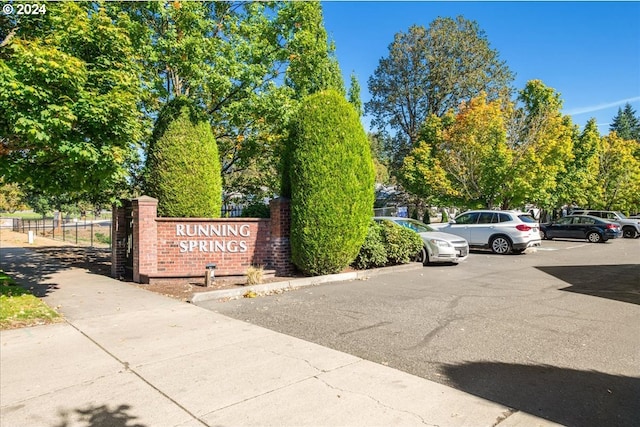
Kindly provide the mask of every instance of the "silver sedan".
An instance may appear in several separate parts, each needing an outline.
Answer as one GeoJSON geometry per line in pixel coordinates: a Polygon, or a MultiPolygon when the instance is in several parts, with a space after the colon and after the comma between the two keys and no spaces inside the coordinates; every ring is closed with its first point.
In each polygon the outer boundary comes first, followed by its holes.
{"type": "Polygon", "coordinates": [[[414,231],[420,235],[424,244],[422,251],[416,256],[416,261],[421,262],[425,265],[432,263],[457,263],[466,259],[469,252],[468,242],[464,238],[448,233],[440,232],[417,220],[409,218],[395,217],[374,217],[374,221],[379,221],[387,220],[414,231]]]}

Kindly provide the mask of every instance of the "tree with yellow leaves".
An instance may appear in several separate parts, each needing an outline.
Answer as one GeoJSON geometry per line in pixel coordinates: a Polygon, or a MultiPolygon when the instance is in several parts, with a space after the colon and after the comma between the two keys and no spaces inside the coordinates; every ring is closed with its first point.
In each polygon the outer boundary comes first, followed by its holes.
{"type": "Polygon", "coordinates": [[[608,209],[619,209],[627,212],[640,210],[640,162],[633,154],[637,143],[632,140],[625,140],[618,136],[615,131],[600,139],[598,149],[598,168],[597,183],[601,191],[601,198],[594,207],[608,209]]]}

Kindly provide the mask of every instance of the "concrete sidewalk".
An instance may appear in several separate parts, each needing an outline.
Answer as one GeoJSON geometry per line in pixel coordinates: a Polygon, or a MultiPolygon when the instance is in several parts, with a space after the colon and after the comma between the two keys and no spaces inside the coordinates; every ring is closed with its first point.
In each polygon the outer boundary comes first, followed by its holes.
{"type": "Polygon", "coordinates": [[[0,332],[0,426],[243,426],[247,425],[298,426],[372,426],[428,425],[449,426],[549,426],[553,423],[445,386],[337,351],[223,316],[199,307],[146,291],[129,284],[50,260],[37,263],[35,252],[23,248],[3,247],[0,251],[0,267],[20,282],[38,289],[46,302],[64,314],[66,323],[0,332]]]}

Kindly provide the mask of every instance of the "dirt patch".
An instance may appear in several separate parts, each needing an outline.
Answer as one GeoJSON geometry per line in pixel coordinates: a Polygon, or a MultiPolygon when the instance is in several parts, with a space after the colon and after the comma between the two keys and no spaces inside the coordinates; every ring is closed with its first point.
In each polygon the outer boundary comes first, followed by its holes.
{"type": "MultiPolygon", "coordinates": [[[[145,285],[136,284],[137,287],[183,301],[189,301],[192,295],[196,293],[216,291],[216,290],[239,289],[247,288],[246,277],[229,279],[223,278],[216,278],[214,282],[208,287],[204,286],[204,279],[200,280],[167,280],[145,285]]],[[[287,281],[304,276],[300,275],[298,276],[278,276],[265,278],[262,283],[270,283],[287,281]]]]}
{"type": "Polygon", "coordinates": [[[27,248],[50,247],[73,247],[74,245],[66,242],[47,238],[39,235],[35,236],[33,245],[28,243],[28,234],[15,232],[9,229],[0,228],[0,247],[20,247],[27,248]]]}

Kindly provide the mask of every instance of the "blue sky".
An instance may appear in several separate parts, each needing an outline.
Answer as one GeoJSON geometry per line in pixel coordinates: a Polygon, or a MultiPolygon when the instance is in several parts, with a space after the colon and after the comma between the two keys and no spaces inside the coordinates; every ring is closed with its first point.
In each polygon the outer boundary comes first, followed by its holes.
{"type": "MultiPolygon", "coordinates": [[[[571,115],[574,122],[582,128],[590,118],[595,118],[603,135],[609,133],[609,124],[620,108],[628,101],[640,115],[640,2],[493,2],[361,1],[322,1],[325,25],[329,37],[336,43],[336,55],[348,86],[350,73],[354,72],[360,83],[363,103],[370,99],[367,83],[382,57],[388,57],[388,47],[397,32],[406,32],[412,24],[427,26],[437,17],[455,17],[459,15],[476,22],[484,32],[491,47],[516,75],[514,86],[521,90],[528,80],[538,79],[561,94],[565,114],[571,115]]],[[[369,119],[363,120],[368,127],[369,119]]]]}

